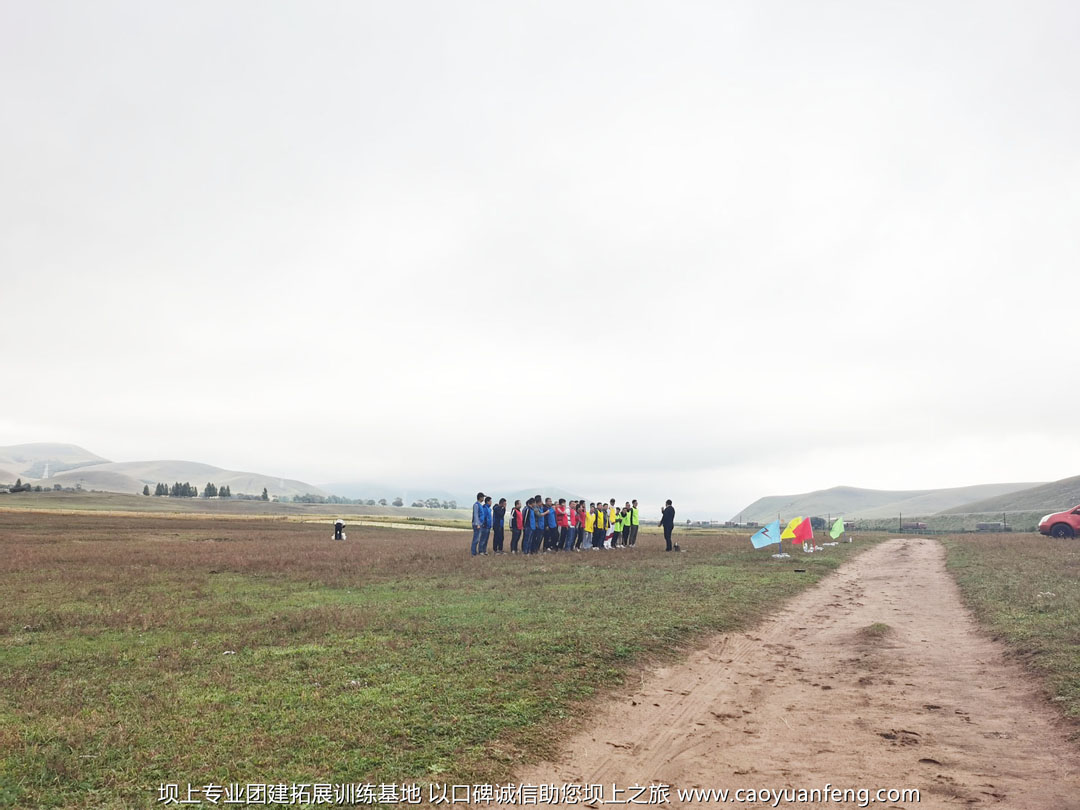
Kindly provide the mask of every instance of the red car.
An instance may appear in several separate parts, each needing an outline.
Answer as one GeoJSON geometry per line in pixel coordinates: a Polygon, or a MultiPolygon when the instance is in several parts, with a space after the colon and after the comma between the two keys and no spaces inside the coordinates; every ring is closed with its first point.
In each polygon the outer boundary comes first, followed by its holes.
{"type": "Polygon", "coordinates": [[[1038,529],[1041,534],[1059,538],[1071,538],[1080,534],[1080,505],[1072,509],[1044,516],[1039,523],[1038,529]]]}

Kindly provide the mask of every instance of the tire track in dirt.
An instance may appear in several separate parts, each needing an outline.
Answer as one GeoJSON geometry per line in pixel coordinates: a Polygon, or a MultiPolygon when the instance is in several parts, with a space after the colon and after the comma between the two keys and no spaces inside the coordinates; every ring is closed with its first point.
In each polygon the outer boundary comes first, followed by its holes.
{"type": "MultiPolygon", "coordinates": [[[[639,785],[663,783],[682,788],[821,788],[827,783],[848,788],[919,788],[921,803],[876,806],[934,808],[991,807],[1045,810],[1080,809],[1080,749],[1067,740],[1067,728],[1041,694],[1031,676],[980,630],[961,602],[957,588],[945,568],[943,547],[934,540],[904,537],[870,549],[788,604],[753,631],[722,636],[681,664],[653,670],[630,696],[623,694],[601,707],[586,729],[565,742],[561,758],[519,772],[516,782],[639,785]],[[889,625],[884,632],[867,631],[874,624],[889,625]]],[[[672,790],[670,807],[680,807],[672,790]]]]}

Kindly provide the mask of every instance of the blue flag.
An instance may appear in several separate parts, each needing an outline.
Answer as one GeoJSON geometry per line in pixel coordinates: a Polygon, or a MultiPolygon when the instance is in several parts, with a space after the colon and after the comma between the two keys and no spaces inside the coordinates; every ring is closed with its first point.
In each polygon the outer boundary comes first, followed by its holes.
{"type": "Polygon", "coordinates": [[[759,549],[780,542],[781,529],[779,520],[775,520],[755,533],[750,539],[755,549],[759,549]]]}

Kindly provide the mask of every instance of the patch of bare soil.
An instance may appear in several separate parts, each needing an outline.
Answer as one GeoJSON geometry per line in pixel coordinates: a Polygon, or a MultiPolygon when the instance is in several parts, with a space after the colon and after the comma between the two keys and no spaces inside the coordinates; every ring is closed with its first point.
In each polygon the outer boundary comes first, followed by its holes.
{"type": "MultiPolygon", "coordinates": [[[[680,665],[653,670],[643,677],[641,688],[603,704],[587,728],[566,742],[560,759],[519,772],[517,783],[648,785],[658,782],[682,788],[819,788],[828,783],[843,788],[919,788],[922,802],[876,803],[878,807],[954,808],[979,806],[1041,810],[1080,808],[1080,752],[1067,739],[1067,729],[1028,673],[980,630],[960,601],[958,590],[945,568],[943,547],[934,540],[907,538],[888,541],[865,553],[793,601],[753,632],[722,636],[680,665]]],[[[670,807],[701,806],[680,802],[672,789],[670,807]]]]}

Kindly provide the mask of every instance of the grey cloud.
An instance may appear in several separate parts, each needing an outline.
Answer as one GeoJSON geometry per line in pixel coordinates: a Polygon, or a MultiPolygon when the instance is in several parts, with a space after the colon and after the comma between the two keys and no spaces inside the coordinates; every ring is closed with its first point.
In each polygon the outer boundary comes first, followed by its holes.
{"type": "Polygon", "coordinates": [[[804,4],[800,3],[378,4],[193,3],[171,7],[118,2],[83,5],[6,4],[0,12],[0,151],[0,341],[23,349],[4,355],[0,444],[69,439],[112,458],[179,457],[321,481],[387,477],[471,489],[471,481],[625,482],[627,488],[723,515],[768,492],[810,490],[840,483],[913,487],[1062,477],[1076,472],[1053,448],[1075,448],[1073,350],[1061,314],[1077,296],[1078,71],[1075,3],[804,4]]]}

